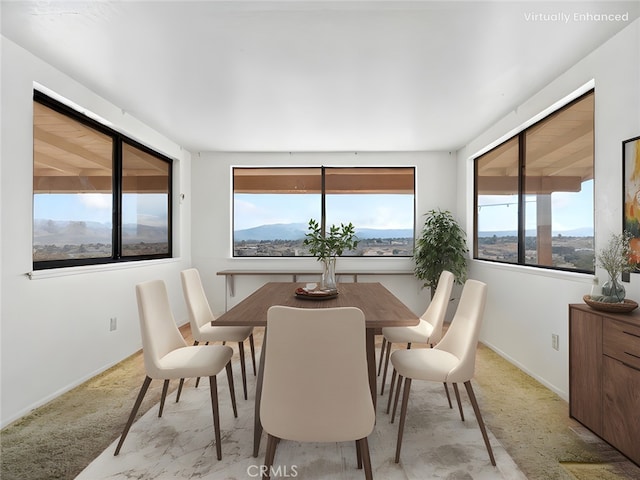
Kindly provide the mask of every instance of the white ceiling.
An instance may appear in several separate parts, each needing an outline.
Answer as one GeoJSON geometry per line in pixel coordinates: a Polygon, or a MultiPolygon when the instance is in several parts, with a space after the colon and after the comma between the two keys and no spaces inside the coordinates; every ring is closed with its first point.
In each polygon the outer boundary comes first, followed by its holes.
{"type": "Polygon", "coordinates": [[[640,2],[531,2],[339,1],[194,1],[1,1],[2,34],[190,151],[364,151],[455,150],[513,109],[640,15],[640,2]],[[628,13],[629,21],[575,21],[573,13],[628,13]],[[569,15],[570,19],[543,20],[539,14],[569,15]]]}

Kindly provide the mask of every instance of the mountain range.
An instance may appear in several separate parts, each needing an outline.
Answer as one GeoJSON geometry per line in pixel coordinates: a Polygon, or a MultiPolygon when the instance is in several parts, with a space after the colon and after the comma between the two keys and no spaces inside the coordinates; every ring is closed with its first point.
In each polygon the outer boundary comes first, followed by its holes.
{"type": "MultiPolygon", "coordinates": [[[[263,225],[256,227],[246,229],[234,230],[234,239],[236,242],[241,241],[283,240],[293,241],[304,239],[305,235],[308,231],[308,224],[302,223],[293,223],[289,224],[277,224],[263,225]]],[[[382,238],[413,238],[413,229],[381,229],[355,228],[356,235],[359,239],[382,238]]]]}
{"type": "MultiPolygon", "coordinates": [[[[112,243],[112,230],[110,224],[91,221],[61,221],[46,219],[34,219],[33,240],[35,245],[70,245],[108,243],[112,243]]],[[[128,244],[145,243],[162,243],[167,241],[167,227],[158,227],[134,224],[124,224],[122,230],[123,241],[128,244]]]]}
{"type": "MultiPolygon", "coordinates": [[[[594,235],[594,231],[592,227],[585,227],[562,231],[553,231],[551,235],[556,236],[559,234],[565,237],[591,237],[594,235]]],[[[478,237],[490,237],[494,236],[499,237],[518,236],[518,232],[515,230],[503,230],[499,231],[482,231],[478,233],[478,237]]],[[[537,236],[535,230],[526,230],[526,236],[529,237],[537,236]]]]}
{"type": "MultiPolygon", "coordinates": [[[[84,221],[57,221],[45,219],[35,219],[33,237],[35,245],[54,244],[58,245],[73,244],[111,243],[111,225],[98,222],[84,221]]],[[[308,230],[308,223],[292,223],[288,224],[272,224],[234,231],[234,241],[268,241],[279,240],[290,241],[303,240],[308,230]]],[[[147,243],[166,242],[167,236],[167,228],[132,224],[124,224],[123,229],[123,238],[128,243],[147,243]]],[[[385,229],[355,228],[356,235],[360,240],[378,238],[414,238],[414,233],[412,229],[385,229]]],[[[593,236],[593,228],[582,228],[553,233],[553,235],[584,237],[593,236]]],[[[505,236],[517,236],[517,231],[487,231],[478,233],[480,237],[505,236]]],[[[535,231],[527,231],[527,236],[535,236],[535,231]]]]}
{"type": "MultiPolygon", "coordinates": [[[[263,225],[246,229],[234,230],[234,237],[235,241],[256,241],[277,240],[294,241],[304,239],[305,235],[308,231],[308,225],[304,223],[291,223],[289,224],[275,224],[263,225]]],[[[414,233],[412,229],[381,229],[355,228],[356,236],[360,239],[385,238],[414,238],[414,233]]],[[[569,237],[588,237],[594,235],[592,226],[583,228],[573,229],[559,232],[553,231],[554,236],[559,234],[569,237]]],[[[517,231],[508,231],[491,231],[479,232],[479,237],[490,237],[495,236],[499,237],[512,236],[517,236],[517,231]]],[[[527,236],[535,236],[536,232],[529,229],[526,233],[527,236]]]]}

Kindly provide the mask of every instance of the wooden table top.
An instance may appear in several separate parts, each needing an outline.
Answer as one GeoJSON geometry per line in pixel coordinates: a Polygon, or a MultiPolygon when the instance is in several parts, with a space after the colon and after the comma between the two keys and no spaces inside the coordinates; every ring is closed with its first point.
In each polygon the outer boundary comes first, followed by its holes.
{"type": "Polygon", "coordinates": [[[420,318],[415,314],[394,295],[380,283],[343,283],[338,285],[338,294],[335,298],[318,300],[314,299],[298,298],[295,294],[295,289],[305,285],[304,283],[278,282],[271,282],[264,285],[214,321],[215,326],[236,326],[240,325],[257,327],[266,326],[267,310],[274,305],[282,305],[303,308],[326,308],[347,306],[360,308],[364,314],[367,328],[377,328],[399,326],[413,326],[418,324],[420,318]]]}

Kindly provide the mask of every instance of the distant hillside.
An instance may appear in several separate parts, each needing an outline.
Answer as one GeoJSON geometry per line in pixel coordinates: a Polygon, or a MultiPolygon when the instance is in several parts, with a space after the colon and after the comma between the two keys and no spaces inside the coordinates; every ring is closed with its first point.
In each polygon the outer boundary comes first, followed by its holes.
{"type": "MultiPolygon", "coordinates": [[[[111,225],[98,222],[84,221],[57,221],[45,219],[35,219],[34,224],[33,240],[35,245],[69,245],[111,243],[111,225]]],[[[149,243],[167,242],[167,227],[155,227],[133,224],[124,224],[122,234],[124,243],[132,244],[144,242],[149,243]]]]}
{"type": "Polygon", "coordinates": [[[146,243],[159,243],[166,242],[168,232],[166,227],[157,227],[145,225],[133,224],[124,224],[122,228],[122,236],[123,242],[131,244],[143,242],[146,243]]]}
{"type": "MultiPolygon", "coordinates": [[[[583,227],[583,228],[561,231],[553,231],[551,235],[556,236],[559,234],[566,237],[590,237],[594,235],[593,228],[591,227],[583,227]]],[[[510,236],[517,236],[518,234],[516,230],[504,230],[502,231],[487,231],[479,232],[479,237],[490,237],[495,236],[499,237],[510,236]]],[[[526,230],[526,236],[535,236],[536,232],[533,230],[526,230]]]]}
{"type": "MultiPolygon", "coordinates": [[[[308,224],[300,223],[294,223],[290,224],[279,224],[263,225],[256,227],[234,231],[234,237],[235,241],[287,240],[292,241],[304,239],[305,235],[308,231],[308,224]]],[[[380,238],[413,238],[413,230],[409,229],[360,229],[356,228],[356,235],[359,239],[380,238]]]]}
{"type": "Polygon", "coordinates": [[[356,229],[356,234],[359,239],[378,238],[413,238],[414,234],[413,229],[356,229]]]}
{"type": "Polygon", "coordinates": [[[235,241],[264,240],[296,240],[303,239],[308,228],[308,224],[298,223],[291,224],[279,224],[263,225],[247,229],[239,230],[234,230],[234,237],[235,241]]]}

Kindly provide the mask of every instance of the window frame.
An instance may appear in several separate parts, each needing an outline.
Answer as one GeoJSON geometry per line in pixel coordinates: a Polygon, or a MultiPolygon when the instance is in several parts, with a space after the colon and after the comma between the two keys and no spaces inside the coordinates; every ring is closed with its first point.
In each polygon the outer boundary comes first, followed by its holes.
{"type": "Polygon", "coordinates": [[[396,165],[392,166],[386,165],[314,165],[294,166],[270,165],[257,167],[236,165],[231,167],[231,194],[232,198],[231,219],[231,258],[271,259],[276,258],[315,258],[307,254],[298,256],[294,255],[281,256],[271,255],[236,255],[235,224],[235,196],[236,192],[235,179],[235,170],[249,169],[272,170],[292,170],[307,169],[320,171],[319,187],[320,205],[319,217],[317,220],[320,225],[326,225],[327,230],[329,225],[326,221],[327,214],[326,205],[326,196],[334,194],[325,192],[325,178],[326,170],[355,170],[359,169],[366,170],[412,169],[412,203],[413,213],[412,220],[411,254],[405,255],[349,255],[347,251],[345,256],[352,258],[364,258],[368,259],[379,258],[412,258],[414,246],[415,248],[416,226],[416,166],[410,165],[396,165]]]}
{"type": "MultiPolygon", "coordinates": [[[[551,119],[560,113],[583,100],[590,95],[594,95],[595,104],[595,88],[591,88],[570,101],[524,128],[488,150],[472,158],[473,163],[474,181],[473,214],[473,231],[474,235],[473,250],[473,259],[491,263],[506,265],[521,266],[548,270],[591,274],[595,273],[595,266],[591,269],[572,268],[549,265],[527,263],[525,258],[526,228],[526,141],[527,133],[542,123],[551,119]],[[479,237],[478,226],[478,168],[479,160],[488,154],[495,151],[514,139],[518,141],[518,175],[517,180],[518,184],[517,201],[518,214],[517,225],[517,262],[511,262],[488,258],[478,258],[479,237]]],[[[592,171],[595,184],[595,118],[594,116],[593,137],[593,162],[592,171]]],[[[594,252],[595,256],[595,220],[593,226],[594,252]]],[[[595,195],[593,199],[595,211],[595,195]]]]}
{"type": "MultiPolygon", "coordinates": [[[[173,159],[156,151],[145,145],[57,100],[34,88],[33,95],[33,102],[38,103],[62,115],[69,117],[85,126],[111,138],[112,142],[112,211],[111,220],[112,256],[89,258],[47,260],[34,261],[32,256],[33,271],[71,267],[123,263],[161,259],[173,258],[173,159]],[[123,147],[125,143],[168,164],[167,221],[167,253],[135,255],[122,255],[122,231],[123,159],[123,147]]],[[[36,194],[32,185],[32,198],[36,194]]],[[[34,213],[32,210],[32,227],[34,220],[34,213]]]]}

